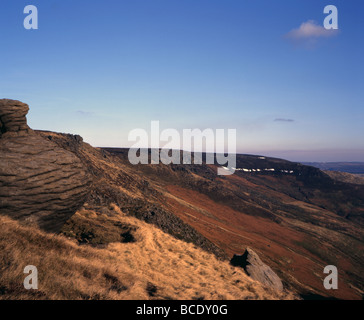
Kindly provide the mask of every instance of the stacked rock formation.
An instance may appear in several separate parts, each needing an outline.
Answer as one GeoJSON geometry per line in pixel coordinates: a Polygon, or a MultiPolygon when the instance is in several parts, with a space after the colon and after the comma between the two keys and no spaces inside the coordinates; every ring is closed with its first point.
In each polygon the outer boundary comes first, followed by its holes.
{"type": "Polygon", "coordinates": [[[47,231],[57,232],[84,202],[89,190],[90,179],[81,162],[74,154],[59,147],[55,143],[43,138],[28,127],[26,117],[29,110],[29,106],[19,101],[5,99],[0,99],[0,213],[38,226],[47,231]]]}

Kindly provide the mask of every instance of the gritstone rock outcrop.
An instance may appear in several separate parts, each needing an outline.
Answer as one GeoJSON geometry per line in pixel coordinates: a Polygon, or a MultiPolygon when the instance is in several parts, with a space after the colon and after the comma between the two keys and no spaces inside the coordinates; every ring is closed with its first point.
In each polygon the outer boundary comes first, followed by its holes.
{"type": "Polygon", "coordinates": [[[253,279],[260,282],[266,286],[274,289],[279,291],[283,291],[283,285],[281,279],[277,275],[270,267],[263,263],[259,257],[252,249],[248,247],[243,255],[235,255],[231,260],[231,264],[235,266],[239,266],[243,268],[248,275],[253,279]]]}
{"type": "Polygon", "coordinates": [[[90,179],[81,162],[75,155],[59,147],[54,143],[43,138],[28,127],[26,117],[29,110],[28,105],[16,100],[0,99],[0,213],[26,222],[30,224],[35,224],[47,231],[57,232],[84,202],[89,190],[90,179]]]}

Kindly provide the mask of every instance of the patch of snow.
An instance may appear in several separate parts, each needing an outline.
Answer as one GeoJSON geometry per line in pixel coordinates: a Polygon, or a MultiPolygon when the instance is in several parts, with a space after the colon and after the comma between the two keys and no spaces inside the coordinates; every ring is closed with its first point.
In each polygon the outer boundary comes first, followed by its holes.
{"type": "MultiPolygon", "coordinates": [[[[255,169],[239,168],[231,168],[234,170],[238,171],[251,172],[255,172],[268,171],[272,172],[276,171],[276,169],[272,168],[259,169],[255,169]]],[[[295,173],[294,172],[293,170],[289,170],[281,169],[282,170],[277,170],[279,171],[282,173],[291,174],[295,173]]],[[[225,167],[224,167],[223,168],[227,170],[229,169],[225,167]]]]}

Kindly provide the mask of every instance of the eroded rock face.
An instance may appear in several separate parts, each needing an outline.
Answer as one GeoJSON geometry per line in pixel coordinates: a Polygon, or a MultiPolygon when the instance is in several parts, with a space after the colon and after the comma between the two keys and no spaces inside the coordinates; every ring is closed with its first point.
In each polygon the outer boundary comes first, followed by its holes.
{"type": "Polygon", "coordinates": [[[20,133],[27,133],[29,130],[26,119],[26,115],[29,110],[29,106],[19,101],[6,99],[2,99],[0,102],[0,137],[7,132],[11,132],[15,134],[20,133]]]}
{"type": "Polygon", "coordinates": [[[36,224],[43,229],[48,231],[57,232],[84,202],[89,190],[90,179],[81,162],[74,154],[59,147],[54,143],[41,137],[28,127],[26,117],[29,107],[21,102],[2,98],[0,102],[0,213],[32,224],[36,224]]]}
{"type": "Polygon", "coordinates": [[[278,276],[270,267],[263,263],[259,257],[252,249],[248,247],[243,255],[235,255],[231,260],[231,264],[235,266],[239,266],[243,268],[248,275],[253,279],[260,282],[266,286],[278,291],[283,291],[283,286],[282,282],[278,276]]]}

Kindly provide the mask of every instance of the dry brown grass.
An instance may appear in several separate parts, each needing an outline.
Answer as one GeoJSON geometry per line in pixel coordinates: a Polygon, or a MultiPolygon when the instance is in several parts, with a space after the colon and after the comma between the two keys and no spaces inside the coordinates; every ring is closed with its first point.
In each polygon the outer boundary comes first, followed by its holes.
{"type": "MultiPolygon", "coordinates": [[[[205,252],[191,244],[176,239],[153,226],[122,213],[117,206],[112,205],[108,214],[100,213],[85,209],[80,211],[73,217],[74,225],[84,225],[79,228],[93,228],[93,234],[98,233],[95,237],[101,244],[104,239],[106,244],[102,247],[93,247],[89,245],[79,245],[75,239],[67,238],[63,235],[48,234],[34,228],[21,225],[16,221],[0,216],[0,299],[289,299],[294,297],[291,293],[277,294],[262,286],[245,275],[242,269],[233,267],[226,262],[219,261],[211,254],[205,252]],[[23,289],[24,275],[22,271],[26,265],[36,265],[39,273],[39,290],[28,290],[23,289]],[[113,242],[116,228],[126,229],[132,234],[135,242],[113,242]]],[[[72,231],[69,226],[65,234],[72,238],[72,231]]]]}

